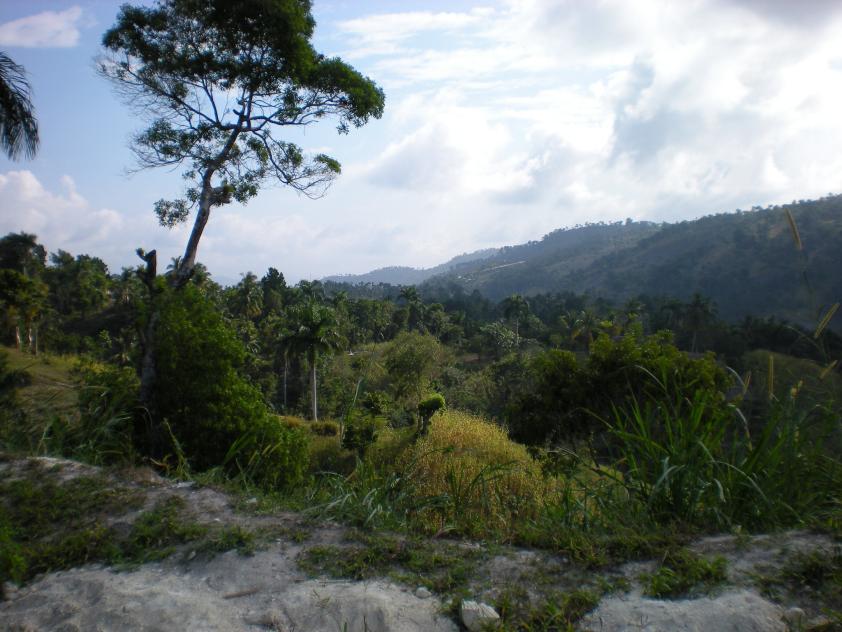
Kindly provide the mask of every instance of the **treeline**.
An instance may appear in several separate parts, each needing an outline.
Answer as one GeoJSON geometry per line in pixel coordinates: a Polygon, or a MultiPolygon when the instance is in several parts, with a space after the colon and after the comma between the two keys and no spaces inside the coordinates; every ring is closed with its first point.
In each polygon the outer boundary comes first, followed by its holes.
{"type": "MultiPolygon", "coordinates": [[[[538,443],[589,428],[588,417],[574,411],[600,407],[589,393],[611,392],[605,382],[608,364],[645,365],[639,353],[680,365],[688,352],[699,362],[709,362],[706,372],[726,364],[742,373],[748,369],[746,353],[757,348],[822,362],[841,353],[842,339],[828,330],[819,345],[808,330],[782,321],[749,317],[734,326],[718,318],[716,305],[698,293],[689,300],[641,296],[616,305],[603,298],[566,292],[525,297],[514,295],[495,303],[454,283],[422,289],[381,284],[348,286],[331,282],[305,281],[289,286],[282,273],[272,267],[261,277],[247,272],[235,286],[219,286],[199,264],[191,281],[195,294],[190,305],[170,314],[171,319],[197,320],[207,310],[219,316],[219,327],[230,334],[236,370],[276,413],[348,419],[373,411],[403,425],[417,420],[420,401],[432,393],[442,393],[449,404],[497,419],[523,441],[538,443]],[[703,358],[703,352],[715,352],[717,360],[703,358]],[[600,354],[615,360],[601,362],[600,354]]],[[[117,366],[139,369],[141,328],[148,302],[147,291],[135,270],[125,269],[115,275],[96,257],[58,251],[50,256],[34,235],[19,233],[0,238],[0,299],[5,317],[4,341],[30,351],[84,354],[117,366]]],[[[187,354],[188,340],[171,340],[175,353],[187,354]]],[[[631,380],[624,375],[617,377],[624,389],[631,380]]],[[[178,323],[168,322],[170,334],[178,323]]]]}

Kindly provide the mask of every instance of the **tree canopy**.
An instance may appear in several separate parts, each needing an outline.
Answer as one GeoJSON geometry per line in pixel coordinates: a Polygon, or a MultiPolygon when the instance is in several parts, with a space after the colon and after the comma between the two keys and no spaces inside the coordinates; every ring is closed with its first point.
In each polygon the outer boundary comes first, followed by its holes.
{"type": "Polygon", "coordinates": [[[338,119],[338,131],[344,133],[382,115],[385,95],[375,83],[339,59],[318,54],[309,42],[315,27],[309,0],[163,0],[151,8],[123,5],[115,25],[104,34],[103,43],[108,55],[99,62],[99,69],[149,122],[149,126],[134,137],[133,146],[140,168],[183,165],[187,187],[183,198],[157,201],[155,211],[161,224],[170,227],[186,221],[195,207],[194,226],[175,278],[182,285],[192,274],[199,242],[212,208],[236,201],[244,203],[256,195],[266,181],[277,181],[309,196],[320,196],[340,170],[340,162],[324,154],[306,156],[300,147],[277,136],[287,128],[306,126],[327,117],[338,119]]]}

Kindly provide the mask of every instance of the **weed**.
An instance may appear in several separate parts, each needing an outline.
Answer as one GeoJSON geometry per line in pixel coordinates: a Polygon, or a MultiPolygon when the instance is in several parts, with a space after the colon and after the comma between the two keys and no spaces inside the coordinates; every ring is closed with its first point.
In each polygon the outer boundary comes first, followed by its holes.
{"type": "Polygon", "coordinates": [[[533,604],[524,590],[515,589],[501,594],[495,602],[503,623],[502,629],[507,631],[530,632],[565,632],[574,630],[574,623],[597,606],[601,594],[588,590],[579,590],[567,593],[554,592],[543,596],[537,604],[533,604]]]}
{"type": "Polygon", "coordinates": [[[150,511],[142,513],[135,522],[127,542],[122,546],[122,555],[128,562],[144,562],[161,559],[169,556],[177,545],[198,539],[207,534],[208,528],[185,520],[183,515],[186,503],[181,497],[171,496],[161,501],[150,511]]]}
{"type": "Polygon", "coordinates": [[[332,577],[360,580],[378,576],[387,576],[412,586],[422,585],[439,594],[452,594],[464,589],[482,554],[479,550],[465,548],[453,543],[437,543],[386,536],[373,536],[357,534],[353,544],[344,546],[315,546],[304,551],[298,561],[300,568],[312,574],[322,573],[332,577]]]}
{"type": "Polygon", "coordinates": [[[669,549],[664,555],[658,569],[653,573],[642,576],[645,586],[645,594],[658,598],[676,598],[700,591],[708,591],[726,580],[726,562],[724,558],[719,557],[709,560],[700,557],[685,549],[669,549]]]}

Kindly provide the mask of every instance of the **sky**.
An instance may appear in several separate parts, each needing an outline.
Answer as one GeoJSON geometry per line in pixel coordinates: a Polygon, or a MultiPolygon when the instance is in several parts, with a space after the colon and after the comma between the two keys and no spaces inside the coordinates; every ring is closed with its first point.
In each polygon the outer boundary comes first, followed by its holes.
{"type": "MultiPolygon", "coordinates": [[[[248,270],[261,275],[272,265],[290,281],[366,271],[386,265],[433,266],[461,253],[538,239],[551,230],[587,222],[625,220],[673,221],[842,192],[842,2],[831,0],[580,0],[418,1],[314,0],[315,48],[330,56],[337,55],[377,82],[387,94],[384,117],[341,137],[329,121],[308,128],[294,139],[307,151],[328,153],[342,162],[343,172],[324,197],[315,201],[279,186],[267,188],[245,206],[233,204],[213,210],[198,256],[219,282],[234,283],[248,270]]],[[[0,49],[28,70],[42,141],[36,159],[13,162],[0,156],[0,232],[34,232],[48,250],[100,256],[114,272],[137,263],[135,248],[157,249],[162,262],[183,253],[190,227],[160,228],[152,211],[155,200],[179,197],[184,183],[179,169],[138,170],[128,142],[146,124],[94,70],[102,33],[114,22],[120,2],[0,1],[0,49]]]]}

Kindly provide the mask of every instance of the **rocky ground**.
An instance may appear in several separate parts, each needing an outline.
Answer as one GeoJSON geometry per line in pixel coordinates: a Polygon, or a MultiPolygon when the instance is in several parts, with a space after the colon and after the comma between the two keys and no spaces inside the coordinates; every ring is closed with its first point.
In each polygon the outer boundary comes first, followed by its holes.
{"type": "Polygon", "coordinates": [[[637,561],[611,568],[587,569],[547,552],[461,542],[413,539],[391,534],[371,534],[333,524],[315,523],[289,511],[264,514],[250,509],[250,499],[236,498],[216,489],[164,479],[147,469],[104,471],[69,461],[43,458],[0,460],[0,484],[8,485],[17,480],[52,481],[60,486],[88,476],[128,491],[133,500],[101,517],[111,533],[135,533],[133,524],[162,502],[176,497],[183,513],[202,528],[151,559],[121,564],[89,564],[34,576],[21,587],[6,585],[6,599],[0,603],[0,629],[14,631],[161,630],[329,632],[465,630],[459,606],[468,600],[494,605],[504,620],[487,624],[508,629],[547,630],[567,629],[567,622],[577,619],[574,629],[602,631],[772,631],[841,629],[839,614],[831,608],[842,589],[840,544],[825,534],[793,532],[761,536],[717,536],[699,540],[686,546],[687,559],[709,561],[715,569],[676,589],[676,569],[664,571],[664,560],[637,561]],[[251,536],[221,546],[232,527],[251,536]],[[650,596],[654,586],[672,598],[650,596]]]}

